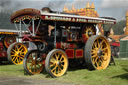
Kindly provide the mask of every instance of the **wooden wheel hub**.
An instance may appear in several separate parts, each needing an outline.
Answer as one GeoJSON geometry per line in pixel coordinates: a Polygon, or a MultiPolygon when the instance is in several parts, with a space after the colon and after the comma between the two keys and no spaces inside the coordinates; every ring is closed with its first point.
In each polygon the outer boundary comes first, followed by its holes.
{"type": "Polygon", "coordinates": [[[100,48],[97,52],[97,55],[100,56],[103,54],[102,50],[100,48]]]}

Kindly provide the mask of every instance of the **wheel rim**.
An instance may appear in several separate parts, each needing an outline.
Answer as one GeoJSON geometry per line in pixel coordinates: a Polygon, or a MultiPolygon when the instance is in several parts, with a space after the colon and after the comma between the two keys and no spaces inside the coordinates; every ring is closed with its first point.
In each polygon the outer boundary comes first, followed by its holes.
{"type": "Polygon", "coordinates": [[[15,44],[11,50],[11,56],[10,54],[12,62],[15,64],[23,64],[23,60],[26,53],[27,53],[27,49],[25,45],[20,43],[16,43],[18,44],[15,44]]]}
{"type": "Polygon", "coordinates": [[[93,64],[95,68],[99,70],[100,69],[105,69],[108,65],[110,61],[111,53],[110,46],[107,40],[103,37],[98,37],[94,42],[92,46],[91,53],[91,59],[93,64]]]}
{"type": "Polygon", "coordinates": [[[44,66],[44,59],[40,57],[37,56],[39,56],[37,52],[38,51],[34,51],[32,52],[28,55],[26,64],[27,66],[27,71],[28,69],[29,73],[34,74],[38,74],[43,70],[44,66]]]}
{"type": "Polygon", "coordinates": [[[16,42],[16,37],[15,36],[11,36],[10,38],[10,36],[6,36],[4,40],[4,44],[7,49],[12,43],[16,42]]]}
{"type": "Polygon", "coordinates": [[[54,52],[50,59],[49,64],[50,69],[52,74],[57,77],[64,75],[65,71],[66,73],[68,63],[67,58],[67,57],[63,52],[59,51],[55,52],[54,52]]]}
{"type": "Polygon", "coordinates": [[[87,38],[91,37],[91,36],[96,34],[96,32],[93,26],[86,26],[84,30],[84,34],[85,34],[87,38]]]}

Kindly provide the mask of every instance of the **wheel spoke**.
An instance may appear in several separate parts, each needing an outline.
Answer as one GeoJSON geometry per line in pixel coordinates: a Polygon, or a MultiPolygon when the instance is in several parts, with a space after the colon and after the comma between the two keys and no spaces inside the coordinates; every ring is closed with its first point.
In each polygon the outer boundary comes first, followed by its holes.
{"type": "Polygon", "coordinates": [[[25,58],[20,56],[20,59],[24,60],[23,59],[25,58]]]}
{"type": "Polygon", "coordinates": [[[14,61],[15,57],[16,56],[12,57],[12,61],[14,61]]]}
{"type": "Polygon", "coordinates": [[[20,45],[19,50],[22,48],[23,50],[23,46],[21,45],[20,45]]]}
{"type": "Polygon", "coordinates": [[[32,60],[29,60],[26,62],[31,63],[32,63],[32,60]]]}
{"type": "Polygon", "coordinates": [[[33,64],[30,65],[31,73],[32,71],[33,64]]]}
{"type": "Polygon", "coordinates": [[[27,60],[33,60],[32,56],[27,58],[29,59],[27,60]]]}
{"type": "Polygon", "coordinates": [[[50,68],[51,67],[55,66],[55,64],[50,64],[50,68]]]}
{"type": "Polygon", "coordinates": [[[16,56],[13,62],[14,62],[18,59],[17,58],[16,56]]]}
{"type": "Polygon", "coordinates": [[[98,48],[96,41],[94,44],[94,48],[98,48]]]}
{"type": "Polygon", "coordinates": [[[59,71],[61,72],[61,70],[62,70],[60,66],[58,66],[59,71]]]}
{"type": "Polygon", "coordinates": [[[59,65],[58,67],[58,73],[62,72],[61,71],[61,69],[59,65]]]}
{"type": "Polygon", "coordinates": [[[58,60],[58,57],[56,53],[55,56],[56,60],[58,60]]]}
{"type": "Polygon", "coordinates": [[[100,58],[103,63],[104,59],[102,55],[100,58]]]}
{"type": "Polygon", "coordinates": [[[55,63],[56,61],[53,57],[50,61],[50,63],[56,64],[55,63]]]}
{"type": "Polygon", "coordinates": [[[106,47],[101,49],[103,50],[101,51],[105,51],[109,49],[106,47]]]}
{"type": "MultiPolygon", "coordinates": [[[[11,51],[11,53],[15,54],[15,51],[11,51]]],[[[13,48],[13,50],[14,50],[14,49],[13,48]]]]}
{"type": "Polygon", "coordinates": [[[18,57],[17,56],[16,59],[18,63],[19,61],[18,57]]]}
{"type": "Polygon", "coordinates": [[[91,57],[94,58],[98,56],[96,54],[91,57]]]}
{"type": "Polygon", "coordinates": [[[64,56],[63,55],[60,57],[60,60],[61,62],[64,56]]]}
{"type": "Polygon", "coordinates": [[[98,58],[95,63],[97,68],[100,67],[99,62],[99,58],[98,58]]]}
{"type": "Polygon", "coordinates": [[[91,54],[96,54],[96,50],[94,49],[92,49],[91,52],[91,54]]]}
{"type": "Polygon", "coordinates": [[[34,64],[34,72],[36,72],[36,64],[34,64]]]}
{"type": "Polygon", "coordinates": [[[13,52],[16,53],[16,50],[15,49],[11,49],[11,52],[15,51],[13,52]]]}
{"type": "Polygon", "coordinates": [[[97,61],[98,57],[93,58],[94,60],[94,65],[97,61]]]}
{"type": "Polygon", "coordinates": [[[15,49],[17,52],[18,50],[18,46],[16,44],[15,49]]]}
{"type": "Polygon", "coordinates": [[[97,43],[97,47],[100,48],[100,45],[98,39],[96,41],[97,43]]]}
{"type": "Polygon", "coordinates": [[[56,66],[50,71],[56,73],[56,70],[57,66],[56,66]]]}

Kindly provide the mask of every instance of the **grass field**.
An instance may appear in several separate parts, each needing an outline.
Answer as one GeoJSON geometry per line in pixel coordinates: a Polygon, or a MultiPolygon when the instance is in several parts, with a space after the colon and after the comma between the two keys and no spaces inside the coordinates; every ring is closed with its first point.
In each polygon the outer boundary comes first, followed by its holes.
{"type": "Polygon", "coordinates": [[[90,71],[86,69],[69,69],[66,75],[63,76],[59,78],[52,78],[45,73],[45,72],[40,74],[31,76],[27,75],[24,75],[23,66],[21,65],[0,65],[0,76],[15,76],[35,79],[36,79],[53,80],[61,82],[68,82],[80,85],[128,85],[128,60],[116,60],[115,63],[116,61],[116,66],[112,65],[107,68],[106,70],[94,71],[90,71]]]}

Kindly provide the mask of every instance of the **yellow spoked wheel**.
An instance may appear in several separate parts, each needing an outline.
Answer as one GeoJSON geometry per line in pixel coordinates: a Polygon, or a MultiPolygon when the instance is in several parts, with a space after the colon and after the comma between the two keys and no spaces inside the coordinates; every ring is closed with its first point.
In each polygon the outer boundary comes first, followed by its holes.
{"type": "Polygon", "coordinates": [[[57,49],[55,49],[50,52],[48,54],[45,61],[45,66],[46,70],[50,75],[52,77],[59,77],[63,75],[67,72],[68,66],[68,60],[67,56],[64,51],[57,49]]]}
{"type": "Polygon", "coordinates": [[[102,36],[97,35],[90,37],[85,46],[85,55],[84,53],[85,57],[85,60],[89,69],[92,70],[98,69],[98,70],[102,69],[106,69],[108,67],[111,57],[111,49],[109,43],[103,36],[102,36]]]}
{"type": "Polygon", "coordinates": [[[36,50],[31,50],[26,53],[28,54],[26,54],[23,62],[24,70],[30,75],[38,74],[43,71],[44,66],[44,62],[45,58],[41,56],[39,52],[36,50]]]}
{"type": "Polygon", "coordinates": [[[12,43],[16,42],[16,36],[6,36],[5,35],[4,39],[3,43],[4,41],[4,45],[7,49],[12,43]]]}
{"type": "Polygon", "coordinates": [[[18,42],[14,43],[11,45],[9,47],[7,51],[8,56],[8,60],[13,63],[16,64],[23,64],[23,60],[25,55],[27,52],[27,48],[24,44],[20,43],[16,43],[18,42]]]}
{"type": "Polygon", "coordinates": [[[92,25],[85,25],[83,29],[83,34],[85,34],[87,39],[93,35],[97,34],[96,33],[96,30],[94,26],[92,25]]]}

